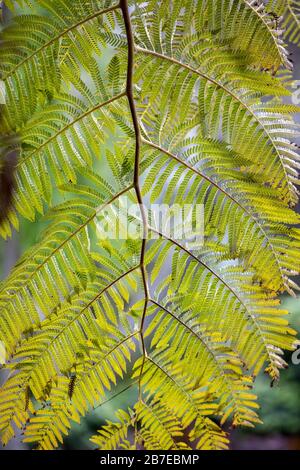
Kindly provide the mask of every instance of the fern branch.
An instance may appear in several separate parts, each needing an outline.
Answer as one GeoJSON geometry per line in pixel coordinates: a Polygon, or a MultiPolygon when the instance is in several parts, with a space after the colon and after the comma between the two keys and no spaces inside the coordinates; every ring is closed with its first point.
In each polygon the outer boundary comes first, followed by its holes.
{"type": "Polygon", "coordinates": [[[182,325],[184,329],[190,332],[190,334],[196,337],[202,343],[217,366],[217,369],[220,377],[222,377],[227,389],[227,391],[233,403],[234,415],[235,420],[239,422],[243,421],[241,412],[239,408],[240,402],[237,392],[234,388],[234,381],[229,379],[223,369],[223,365],[220,359],[215,352],[204,339],[204,338],[186,323],[183,321],[169,309],[156,300],[151,299],[151,302],[159,308],[164,311],[182,325]]]}
{"type": "MultiPolygon", "coordinates": [[[[86,219],[84,223],[80,225],[73,231],[57,246],[52,249],[49,255],[46,256],[43,260],[36,264],[35,268],[26,279],[22,282],[18,282],[18,284],[14,286],[14,296],[25,285],[23,284],[29,285],[31,281],[42,268],[66,245],[82,230],[102,211],[120,197],[132,189],[133,185],[125,188],[116,194],[108,201],[95,210],[91,216],[86,219]]],[[[9,281],[3,284],[0,290],[0,295],[6,293],[9,288],[9,281]]],[[[13,275],[13,279],[19,271],[21,273],[24,268],[23,263],[20,266],[16,268],[16,272],[13,275]]],[[[38,247],[37,252],[39,251],[40,247],[38,247]]],[[[9,300],[12,301],[13,297],[9,300]]],[[[8,305],[6,302],[6,306],[8,305]]]]}
{"type": "Polygon", "coordinates": [[[107,100],[92,107],[77,117],[65,126],[60,129],[50,137],[38,147],[31,153],[24,158],[19,161],[17,165],[17,168],[27,163],[28,160],[32,158],[35,154],[39,152],[50,143],[54,141],[61,135],[76,124],[82,120],[96,111],[116,101],[125,96],[125,92],[123,92],[107,100]]]}
{"type": "Polygon", "coordinates": [[[119,4],[118,4],[111,7],[97,11],[87,17],[72,25],[68,28],[62,31],[40,47],[31,54],[18,63],[10,72],[3,77],[4,80],[8,79],[11,76],[17,72],[19,68],[36,56],[40,52],[47,48],[53,44],[73,30],[78,28],[83,25],[87,22],[92,20],[100,16],[115,10],[119,8],[119,4]]]}
{"type": "Polygon", "coordinates": [[[187,168],[199,176],[207,181],[219,191],[241,208],[242,210],[249,218],[253,219],[255,223],[259,228],[264,237],[269,245],[281,275],[284,285],[286,285],[286,278],[282,272],[282,269],[280,261],[271,241],[262,225],[256,217],[246,208],[233,196],[229,192],[225,190],[216,182],[209,177],[175,155],[171,152],[156,144],[143,138],[142,140],[145,144],[150,146],[156,149],[165,154],[187,168]]]}
{"type": "MultiPolygon", "coordinates": [[[[71,323],[73,323],[81,316],[82,316],[85,311],[99,298],[107,291],[113,286],[126,276],[128,275],[139,268],[141,266],[135,266],[130,269],[121,275],[116,279],[113,281],[103,289],[91,300],[84,307],[71,321],[69,324],[62,328],[59,332],[54,338],[52,342],[58,339],[67,327],[69,327],[71,323]]],[[[51,342],[50,345],[52,344],[51,342]]]]}
{"type": "Polygon", "coordinates": [[[280,46],[278,40],[278,35],[274,34],[274,32],[266,20],[265,10],[265,7],[263,3],[259,3],[255,0],[243,0],[246,4],[257,16],[264,25],[269,34],[271,34],[274,40],[274,43],[276,46],[278,53],[279,56],[282,56],[282,49],[280,49],[280,46]],[[262,8],[261,10],[258,8],[262,8]]]}
{"type": "Polygon", "coordinates": [[[289,178],[284,163],[283,165],[282,157],[275,143],[271,134],[266,128],[259,118],[249,106],[227,87],[219,81],[216,80],[210,76],[174,58],[151,50],[136,46],[136,51],[164,60],[166,60],[177,65],[182,68],[186,69],[191,73],[195,74],[206,80],[224,91],[243,107],[252,117],[260,126],[266,134],[278,158],[283,170],[289,192],[291,192],[291,201],[293,201],[289,178]]]}
{"type": "MultiPolygon", "coordinates": [[[[255,329],[258,333],[263,344],[270,363],[273,364],[276,359],[272,355],[265,340],[263,332],[256,317],[246,304],[244,300],[242,300],[238,293],[230,286],[231,285],[206,263],[193,254],[193,253],[181,244],[175,240],[166,236],[157,230],[151,227],[151,231],[155,232],[161,237],[166,239],[183,251],[190,257],[203,266],[229,290],[238,301],[243,308],[246,318],[250,318],[254,325],[255,329]]],[[[157,302],[152,300],[151,301],[157,304],[157,302]]],[[[161,306],[161,308],[165,308],[161,306]]]]}
{"type": "Polygon", "coordinates": [[[291,5],[291,0],[287,0],[287,8],[289,12],[298,26],[298,27],[300,31],[300,16],[298,19],[298,17],[295,13],[291,5]]]}

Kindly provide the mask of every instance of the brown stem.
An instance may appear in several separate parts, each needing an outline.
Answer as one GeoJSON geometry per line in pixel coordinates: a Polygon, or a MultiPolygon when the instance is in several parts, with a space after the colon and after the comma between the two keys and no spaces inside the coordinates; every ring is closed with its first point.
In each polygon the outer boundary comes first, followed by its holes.
{"type": "Polygon", "coordinates": [[[140,185],[140,160],[141,134],[137,111],[135,106],[133,86],[133,75],[135,50],[134,39],[131,20],[128,5],[128,0],[120,0],[120,6],[123,16],[126,33],[128,48],[127,79],[126,93],[132,118],[133,125],[135,133],[135,153],[134,176],[134,186],[141,213],[143,224],[143,236],[141,250],[140,261],[145,297],[145,301],[140,326],[140,332],[143,357],[138,383],[139,395],[139,402],[142,398],[142,390],[141,383],[144,366],[147,355],[143,331],[144,331],[144,327],[148,303],[150,298],[147,274],[145,263],[146,242],[148,234],[148,228],[147,215],[143,204],[143,200],[140,185]]]}

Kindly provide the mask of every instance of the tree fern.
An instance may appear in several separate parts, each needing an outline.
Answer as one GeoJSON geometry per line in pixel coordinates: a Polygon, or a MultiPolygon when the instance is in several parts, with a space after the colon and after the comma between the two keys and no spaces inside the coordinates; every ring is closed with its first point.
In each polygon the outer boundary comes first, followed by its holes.
{"type": "Polygon", "coordinates": [[[60,446],[72,423],[124,390],[132,392],[132,408],[116,412],[116,422],[108,422],[90,441],[101,449],[226,449],[229,444],[223,424],[253,426],[259,422],[257,399],[252,390],[255,378],[263,368],[269,373],[271,382],[278,381],[280,370],[286,367],[282,350],[293,350],[298,344],[277,296],[287,290],[291,295],[299,288],[291,278],[299,272],[299,217],[293,209],[298,199],[299,154],[291,140],[298,130],[292,116],[298,109],[281,101],[290,91],[278,70],[291,66],[277,19],[259,2],[240,0],[122,1],[90,0],[73,3],[67,0],[7,1],[12,17],[1,29],[1,75],[6,91],[6,104],[1,106],[1,174],[7,175],[7,162],[16,157],[11,203],[3,205],[0,233],[6,239],[24,216],[32,222],[42,213],[46,226],[36,245],[24,254],[0,288],[0,339],[6,343],[8,376],[0,391],[0,429],[4,445],[14,436],[16,427],[24,429],[24,440],[43,450],[60,446]],[[193,245],[169,235],[148,221],[148,204],[157,202],[172,204],[204,204],[204,245],[193,245]],[[115,224],[117,209],[128,202],[140,204],[140,215],[127,221],[142,230],[142,237],[104,240],[99,231],[99,219],[104,218],[109,226],[115,224]]]}

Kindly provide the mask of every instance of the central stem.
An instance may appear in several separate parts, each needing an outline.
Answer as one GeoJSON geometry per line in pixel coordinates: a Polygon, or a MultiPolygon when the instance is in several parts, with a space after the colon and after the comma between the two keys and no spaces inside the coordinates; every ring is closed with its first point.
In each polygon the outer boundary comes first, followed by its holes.
{"type": "Polygon", "coordinates": [[[138,385],[139,391],[139,401],[142,401],[142,391],[141,382],[147,353],[144,338],[144,326],[148,303],[150,298],[145,261],[146,244],[148,233],[148,226],[147,215],[143,204],[143,200],[140,185],[140,160],[141,138],[141,134],[137,111],[134,99],[133,80],[133,75],[135,51],[134,39],[131,20],[128,5],[128,0],[120,0],[120,6],[123,16],[127,39],[128,49],[127,78],[126,91],[135,133],[135,151],[134,174],[134,183],[133,183],[138,203],[140,207],[143,226],[143,235],[140,258],[140,263],[144,289],[145,295],[145,301],[140,326],[141,346],[142,344],[143,360],[140,372],[138,385]]]}

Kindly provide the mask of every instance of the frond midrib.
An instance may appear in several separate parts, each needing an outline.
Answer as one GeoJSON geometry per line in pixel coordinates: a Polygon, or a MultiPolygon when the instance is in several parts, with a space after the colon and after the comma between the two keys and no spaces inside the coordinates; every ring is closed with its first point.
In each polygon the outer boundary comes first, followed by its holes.
{"type": "MultiPolygon", "coordinates": [[[[259,11],[257,11],[253,5],[254,2],[245,0],[243,0],[246,4],[258,17],[263,23],[265,27],[269,32],[272,36],[278,52],[279,57],[282,59],[282,53],[279,46],[277,37],[274,33],[272,29],[270,28],[265,20],[265,17],[262,15],[260,15],[259,11]]],[[[287,0],[289,1],[291,0],[287,0]]]]}
{"type": "Polygon", "coordinates": [[[233,407],[235,412],[235,417],[239,418],[238,417],[240,413],[238,407],[238,399],[236,396],[236,392],[234,389],[232,381],[228,378],[221,365],[218,358],[213,349],[211,349],[201,336],[184,322],[167,308],[155,300],[151,300],[151,302],[171,316],[177,321],[203,344],[205,348],[213,359],[213,361],[217,367],[219,372],[223,378],[225,385],[226,383],[227,390],[232,399],[233,403],[234,403],[233,407]]]}
{"type": "Polygon", "coordinates": [[[284,275],[282,272],[282,267],[276,251],[267,234],[264,228],[257,218],[246,208],[229,193],[227,191],[220,187],[220,185],[209,177],[175,155],[171,152],[156,144],[145,139],[142,139],[144,143],[160,151],[184,166],[199,176],[207,181],[214,186],[222,193],[240,207],[247,216],[252,219],[259,228],[264,237],[267,241],[270,247],[277,265],[284,285],[286,284],[286,280],[284,275]]]}
{"type": "Polygon", "coordinates": [[[17,168],[23,165],[37,153],[39,152],[51,142],[56,140],[59,136],[66,132],[66,131],[85,118],[96,111],[120,99],[125,96],[125,92],[122,92],[105,101],[96,105],[95,105],[78,116],[76,118],[60,129],[55,133],[28,155],[24,158],[19,161],[17,165],[17,168]]]}
{"type": "Polygon", "coordinates": [[[136,50],[141,53],[148,54],[161,59],[167,60],[181,67],[186,69],[190,72],[196,74],[206,80],[218,87],[222,89],[242,106],[257,122],[265,133],[274,150],[276,153],[283,170],[287,185],[288,190],[292,196],[292,191],[290,187],[290,183],[288,175],[280,153],[277,147],[274,142],[273,138],[270,133],[266,128],[259,118],[249,106],[223,84],[220,82],[214,79],[205,73],[188,65],[183,63],[175,58],[151,50],[136,46],[136,50]]]}
{"type": "MultiPolygon", "coordinates": [[[[100,212],[120,197],[132,189],[134,185],[130,185],[114,195],[111,199],[97,208],[91,216],[86,219],[86,221],[73,231],[63,242],[53,249],[53,250],[42,262],[38,264],[36,268],[24,282],[24,283],[20,285],[16,290],[15,288],[14,294],[26,284],[28,284],[38,271],[43,268],[52,257],[56,255],[56,253],[60,250],[75,236],[91,222],[97,215],[100,212]]],[[[0,294],[4,292],[7,288],[6,284],[4,283],[0,291],[0,294]]],[[[23,266],[21,264],[18,268],[18,271],[22,271],[23,266]]],[[[38,253],[39,248],[38,246],[37,251],[38,253]]]]}

